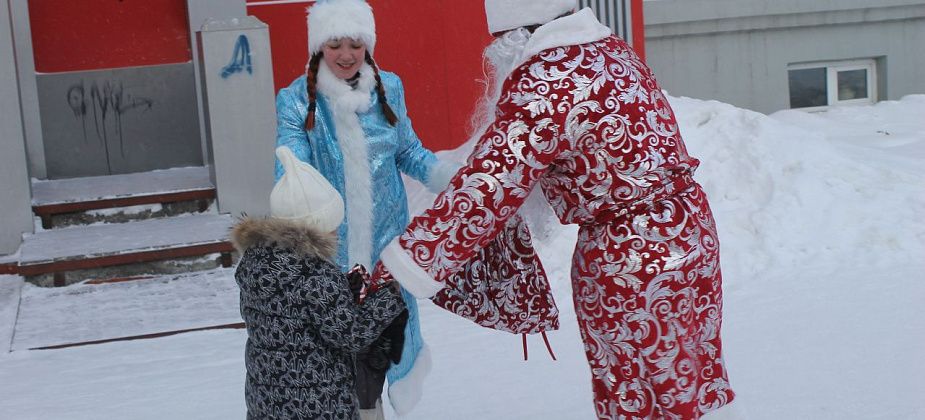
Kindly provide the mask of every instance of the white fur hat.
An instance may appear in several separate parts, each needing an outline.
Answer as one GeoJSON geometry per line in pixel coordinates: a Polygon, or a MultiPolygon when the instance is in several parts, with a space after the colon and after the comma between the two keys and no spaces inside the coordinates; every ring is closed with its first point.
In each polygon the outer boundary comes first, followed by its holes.
{"type": "Polygon", "coordinates": [[[314,167],[297,159],[288,147],[283,146],[276,149],[276,155],[284,168],[285,172],[273,189],[270,196],[270,207],[272,217],[286,220],[299,221],[316,228],[322,232],[332,232],[338,229],[344,218],[345,210],[343,199],[336,189],[314,167]]]}
{"type": "Polygon", "coordinates": [[[375,22],[372,9],[365,0],[320,0],[308,10],[308,30],[309,56],[319,52],[324,43],[332,39],[345,38],[357,39],[363,42],[372,55],[376,42],[376,33],[375,22]]]}
{"type": "Polygon", "coordinates": [[[532,25],[548,23],[559,16],[578,8],[578,0],[485,0],[485,7],[489,30],[492,34],[532,25]]]}

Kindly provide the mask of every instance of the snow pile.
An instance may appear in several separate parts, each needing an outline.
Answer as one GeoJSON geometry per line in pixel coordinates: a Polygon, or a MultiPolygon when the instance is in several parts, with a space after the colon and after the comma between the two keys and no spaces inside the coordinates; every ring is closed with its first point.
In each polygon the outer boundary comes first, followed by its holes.
{"type": "Polygon", "coordinates": [[[856,264],[881,266],[923,258],[925,251],[925,178],[921,158],[904,157],[904,149],[924,150],[925,132],[925,95],[909,96],[900,102],[885,102],[872,107],[840,108],[824,114],[810,114],[798,111],[784,111],[768,116],[717,102],[680,98],[671,100],[691,154],[703,160],[697,178],[709,194],[718,224],[728,287],[735,288],[764,271],[787,272],[793,268],[824,265],[856,264]]]}
{"type": "MultiPolygon", "coordinates": [[[[922,311],[925,294],[925,121],[925,95],[863,107],[841,108],[818,114],[787,111],[767,116],[716,102],[671,98],[690,153],[703,161],[697,177],[709,194],[720,232],[725,283],[723,339],[730,380],[751,419],[925,419],[922,378],[925,374],[925,316],[922,311]]],[[[0,357],[0,418],[34,419],[161,418],[244,419],[243,382],[244,331],[215,331],[157,339],[48,351],[17,351],[0,357]]],[[[562,314],[561,330],[548,335],[559,361],[551,362],[539,337],[530,337],[530,362],[522,362],[520,337],[484,329],[423,301],[421,307],[422,329],[434,358],[421,404],[404,419],[529,419],[546,420],[594,418],[589,375],[572,308],[569,272],[576,227],[553,224],[551,234],[536,241],[562,314]]],[[[210,319],[210,314],[236,311],[231,270],[218,270],[193,297],[206,299],[211,287],[228,307],[219,308],[165,301],[155,304],[163,279],[132,286],[149,289],[111,295],[118,305],[101,294],[77,299],[106,313],[142,309],[160,313],[160,307],[176,305],[187,320],[210,319]]],[[[75,310],[70,300],[24,288],[24,302],[46,297],[49,311],[60,310],[62,316],[89,316],[94,310],[75,310]]],[[[411,211],[430,205],[434,197],[415,182],[408,182],[411,211]]],[[[138,325],[112,323],[106,331],[119,336],[132,335],[138,325]]],[[[440,156],[461,161],[468,150],[457,150],[440,156]]],[[[0,323],[0,339],[9,327],[0,323]]],[[[397,418],[387,409],[386,418],[397,418]]]]}
{"type": "Polygon", "coordinates": [[[39,347],[86,342],[90,341],[229,324],[242,322],[239,309],[238,288],[233,278],[233,270],[225,267],[202,272],[160,276],[154,278],[98,285],[77,284],[64,288],[46,288],[27,284],[22,288],[19,315],[12,350],[19,351],[39,347]]]}
{"type": "Polygon", "coordinates": [[[13,328],[10,327],[14,325],[20,305],[20,298],[23,281],[20,277],[5,275],[0,275],[0,355],[11,350],[13,338],[13,328]]]}

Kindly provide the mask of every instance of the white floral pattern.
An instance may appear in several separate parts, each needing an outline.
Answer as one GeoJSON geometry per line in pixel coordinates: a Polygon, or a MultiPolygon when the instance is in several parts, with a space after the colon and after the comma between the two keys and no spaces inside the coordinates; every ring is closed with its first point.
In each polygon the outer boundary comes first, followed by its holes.
{"type": "Polygon", "coordinates": [[[461,269],[446,281],[446,287],[431,299],[439,306],[484,327],[517,334],[533,334],[559,329],[558,311],[548,283],[544,269],[532,246],[530,232],[520,216],[516,215],[507,222],[498,235],[461,269]]]}
{"type": "Polygon", "coordinates": [[[592,376],[596,412],[601,419],[695,419],[726,404],[734,398],[723,365],[720,336],[722,300],[718,242],[713,218],[705,195],[691,175],[700,163],[687,154],[672,111],[649,69],[622,39],[612,36],[596,42],[545,50],[517,68],[505,83],[496,118],[476,146],[468,162],[429,210],[413,220],[398,242],[414,262],[436,281],[449,282],[503,229],[534,187],[539,185],[562,222],[582,225],[572,263],[573,298],[592,376]]]}

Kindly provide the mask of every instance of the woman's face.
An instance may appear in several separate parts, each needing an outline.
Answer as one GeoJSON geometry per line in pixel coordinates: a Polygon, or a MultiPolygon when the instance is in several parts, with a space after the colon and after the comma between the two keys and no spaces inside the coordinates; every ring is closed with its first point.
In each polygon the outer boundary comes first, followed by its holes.
{"type": "Polygon", "coordinates": [[[322,47],[323,57],[325,62],[330,69],[338,78],[346,80],[355,76],[364,62],[366,51],[366,47],[364,43],[360,41],[347,38],[341,38],[328,41],[322,47]]]}

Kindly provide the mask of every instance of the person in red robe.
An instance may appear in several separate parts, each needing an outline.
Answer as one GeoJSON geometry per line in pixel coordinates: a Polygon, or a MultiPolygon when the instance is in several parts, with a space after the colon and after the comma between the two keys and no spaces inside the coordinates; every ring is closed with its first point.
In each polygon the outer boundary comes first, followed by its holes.
{"type": "Polygon", "coordinates": [[[562,223],[581,226],[571,264],[574,305],[591,372],[596,413],[600,419],[668,419],[739,418],[730,405],[736,397],[727,379],[720,336],[722,316],[722,280],[716,226],[706,195],[693,176],[700,162],[688,154],[672,110],[649,68],[625,41],[599,22],[591,9],[577,10],[577,0],[485,0],[489,29],[497,39],[486,51],[498,81],[487,123],[466,163],[429,209],[413,219],[405,231],[385,248],[372,276],[379,280],[393,278],[418,298],[430,298],[440,293],[505,227],[534,188],[539,188],[562,223]]]}

